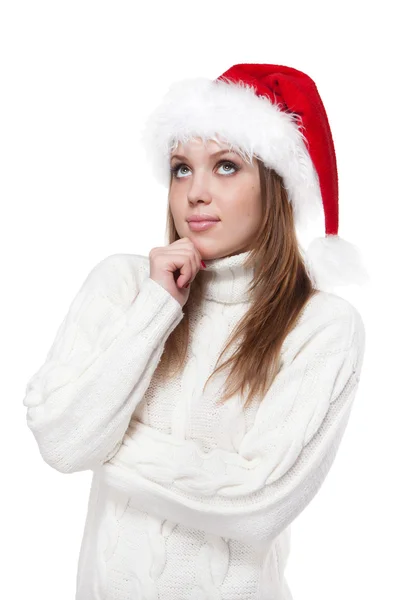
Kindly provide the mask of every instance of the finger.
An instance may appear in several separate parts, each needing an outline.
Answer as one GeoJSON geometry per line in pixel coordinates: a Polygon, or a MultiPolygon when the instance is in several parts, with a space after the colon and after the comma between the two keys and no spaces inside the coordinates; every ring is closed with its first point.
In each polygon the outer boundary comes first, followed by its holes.
{"type": "Polygon", "coordinates": [[[192,282],[199,268],[195,251],[194,246],[190,243],[189,247],[186,246],[179,250],[180,256],[184,255],[184,262],[180,268],[180,275],[176,281],[178,287],[182,288],[188,283],[192,282]]]}
{"type": "Polygon", "coordinates": [[[184,250],[183,263],[182,262],[182,253],[179,254],[179,256],[176,256],[176,264],[181,264],[179,268],[180,272],[180,276],[178,277],[177,282],[178,287],[182,288],[185,284],[191,281],[193,269],[192,262],[189,251],[184,250]]]}

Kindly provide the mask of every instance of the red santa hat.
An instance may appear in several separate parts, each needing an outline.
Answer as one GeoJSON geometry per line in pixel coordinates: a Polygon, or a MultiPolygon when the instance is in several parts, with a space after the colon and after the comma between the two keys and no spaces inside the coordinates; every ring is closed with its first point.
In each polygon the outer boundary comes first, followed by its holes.
{"type": "Polygon", "coordinates": [[[314,285],[320,288],[354,283],[362,285],[369,279],[358,248],[338,235],[338,179],[336,158],[333,140],[325,109],[314,81],[305,73],[287,66],[264,64],[236,64],[214,80],[193,78],[173,83],[162,102],[149,117],[142,133],[142,140],[158,181],[168,188],[170,175],[170,152],[180,142],[185,143],[196,136],[205,140],[218,138],[251,159],[255,155],[281,176],[293,209],[295,224],[299,229],[306,228],[311,220],[324,211],[325,236],[313,239],[304,255],[306,267],[314,285]]]}

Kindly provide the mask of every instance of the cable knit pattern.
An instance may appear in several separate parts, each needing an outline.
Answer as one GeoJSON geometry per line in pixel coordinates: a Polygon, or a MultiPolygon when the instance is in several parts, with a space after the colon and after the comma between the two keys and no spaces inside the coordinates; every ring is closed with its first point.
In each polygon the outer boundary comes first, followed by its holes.
{"type": "Polygon", "coordinates": [[[226,576],[229,564],[229,547],[226,541],[222,538],[208,533],[205,537],[205,544],[201,549],[198,555],[196,575],[197,573],[197,589],[193,590],[192,598],[198,600],[222,600],[221,590],[221,586],[226,576]]]}
{"type": "Polygon", "coordinates": [[[225,375],[220,372],[203,392],[204,384],[214,368],[225,341],[249,307],[253,269],[243,266],[248,252],[207,261],[207,269],[196,274],[203,279],[205,300],[191,319],[189,351],[185,368],[177,378],[163,382],[157,368],[168,336],[183,317],[182,307],[165,289],[149,277],[149,257],[123,254],[109,256],[93,268],[75,297],[42,366],[29,380],[26,390],[27,423],[35,437],[44,460],[64,474],[91,468],[93,475],[87,517],[78,565],[76,600],[292,600],[284,572],[290,554],[290,525],[317,493],[333,463],[348,421],[364,361],[365,329],[359,312],[348,302],[335,294],[320,292],[307,303],[281,349],[281,369],[262,401],[244,408],[237,395],[220,407],[216,402],[223,388],[225,375]]]}
{"type": "Polygon", "coordinates": [[[95,600],[100,600],[106,597],[107,583],[108,585],[107,574],[107,564],[115,552],[120,535],[119,524],[120,520],[125,512],[129,501],[129,497],[124,495],[117,495],[110,487],[107,492],[103,497],[104,501],[104,506],[102,512],[102,520],[97,539],[97,557],[98,555],[96,585],[94,589],[94,596],[95,600]]]}

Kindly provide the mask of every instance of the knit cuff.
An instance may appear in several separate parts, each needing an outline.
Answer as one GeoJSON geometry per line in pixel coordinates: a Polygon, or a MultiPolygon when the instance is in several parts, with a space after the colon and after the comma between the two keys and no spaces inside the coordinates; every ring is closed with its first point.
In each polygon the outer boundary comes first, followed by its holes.
{"type": "Polygon", "coordinates": [[[171,326],[180,321],[183,315],[182,306],[165,288],[148,276],[142,282],[139,292],[135,298],[127,314],[127,323],[142,333],[144,339],[148,339],[151,342],[154,337],[158,339],[159,335],[164,333],[166,323],[170,323],[171,326]]]}

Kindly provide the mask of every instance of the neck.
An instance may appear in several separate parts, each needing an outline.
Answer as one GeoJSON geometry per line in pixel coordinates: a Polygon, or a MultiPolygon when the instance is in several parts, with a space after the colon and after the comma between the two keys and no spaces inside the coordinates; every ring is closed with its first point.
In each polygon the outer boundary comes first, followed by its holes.
{"type": "Polygon", "coordinates": [[[228,304],[243,303],[250,300],[249,288],[252,282],[254,274],[254,268],[250,266],[245,267],[244,263],[251,251],[247,251],[237,254],[203,261],[208,265],[206,269],[200,271],[202,277],[204,282],[204,298],[206,299],[228,304]]]}

